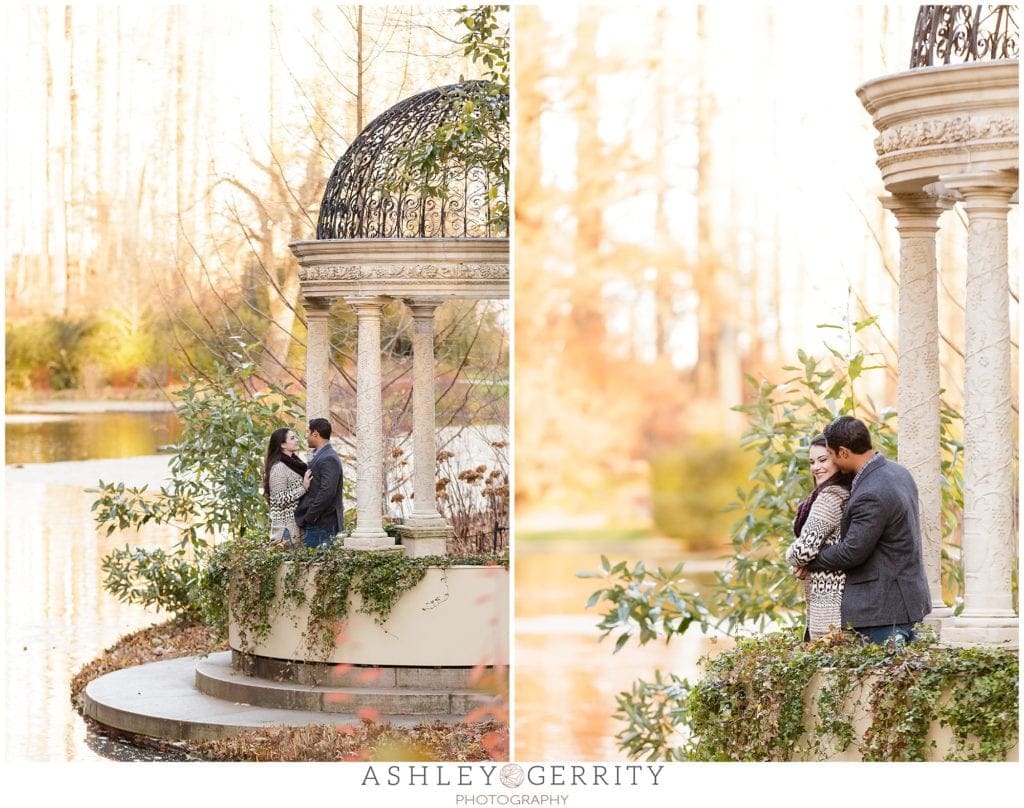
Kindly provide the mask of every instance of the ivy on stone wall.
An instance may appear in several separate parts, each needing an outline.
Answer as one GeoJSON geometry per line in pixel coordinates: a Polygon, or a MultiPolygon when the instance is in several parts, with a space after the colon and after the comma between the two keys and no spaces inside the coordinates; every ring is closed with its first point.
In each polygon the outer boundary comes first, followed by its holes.
{"type": "Polygon", "coordinates": [[[336,642],[337,625],[350,615],[353,594],[360,595],[359,612],[373,617],[379,625],[384,625],[398,600],[422,581],[429,567],[445,569],[458,565],[508,565],[508,555],[438,556],[408,558],[399,548],[372,551],[352,550],[339,545],[319,548],[290,548],[261,539],[255,541],[237,540],[217,546],[211,555],[205,574],[206,602],[219,611],[208,616],[211,622],[226,628],[229,614],[238,630],[242,650],[254,647],[268,636],[274,618],[282,612],[306,605],[309,609],[309,620],[303,631],[307,650],[311,655],[326,659],[336,642]],[[277,576],[285,564],[287,568],[278,592],[277,576]],[[313,584],[313,594],[306,593],[310,580],[313,584]]]}
{"type": "Polygon", "coordinates": [[[1007,649],[941,648],[929,632],[912,644],[898,648],[867,644],[852,634],[837,634],[805,645],[799,631],[782,631],[739,640],[734,648],[701,660],[707,672],[694,686],[673,675],[657,674],[653,682],[637,681],[629,693],[620,694],[616,717],[627,725],[616,737],[631,758],[710,761],[773,761],[797,759],[826,760],[852,747],[866,761],[913,761],[935,759],[939,751],[928,733],[934,725],[950,727],[953,739],[945,760],[1003,760],[1018,741],[1018,653],[1007,649]],[[866,712],[870,724],[861,738],[855,730],[854,715],[866,712]],[[818,674],[817,687],[811,687],[813,675],[818,674]]]}

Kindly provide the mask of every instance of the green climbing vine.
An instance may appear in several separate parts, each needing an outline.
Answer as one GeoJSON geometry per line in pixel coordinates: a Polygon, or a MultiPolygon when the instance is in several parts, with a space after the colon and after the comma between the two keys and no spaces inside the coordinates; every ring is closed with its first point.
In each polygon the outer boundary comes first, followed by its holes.
{"type": "MultiPolygon", "coordinates": [[[[215,547],[205,571],[206,602],[219,606],[219,613],[211,616],[218,625],[226,627],[229,613],[237,629],[242,648],[252,648],[268,636],[274,618],[284,610],[308,605],[309,618],[303,632],[307,649],[313,655],[326,659],[335,644],[338,624],[350,615],[354,595],[359,594],[358,612],[372,616],[377,624],[384,626],[398,600],[422,581],[429,568],[447,569],[459,565],[508,565],[508,555],[438,556],[410,558],[399,550],[357,551],[338,545],[322,548],[289,548],[263,540],[251,541],[240,539],[215,547]]],[[[438,605],[431,601],[424,608],[438,605]]]]}
{"type": "Polygon", "coordinates": [[[695,684],[658,672],[653,682],[636,681],[631,692],[620,694],[616,717],[626,723],[616,740],[633,758],[710,761],[772,761],[798,759],[828,759],[852,747],[866,761],[914,761],[934,759],[940,752],[932,735],[936,726],[950,728],[952,739],[943,756],[945,760],[1003,760],[1018,741],[1018,654],[1012,650],[940,647],[927,631],[915,643],[897,648],[868,644],[851,634],[837,634],[806,645],[799,631],[787,630],[739,640],[735,647],[703,661],[705,675],[695,684]],[[856,716],[866,716],[862,735],[856,728],[856,716]]]}

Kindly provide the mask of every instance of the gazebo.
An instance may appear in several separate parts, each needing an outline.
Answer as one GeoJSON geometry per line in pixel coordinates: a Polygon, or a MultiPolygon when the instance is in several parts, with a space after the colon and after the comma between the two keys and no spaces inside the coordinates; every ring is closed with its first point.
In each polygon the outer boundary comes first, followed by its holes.
{"type": "MultiPolygon", "coordinates": [[[[438,308],[453,299],[506,299],[509,285],[507,225],[494,208],[506,200],[505,182],[477,159],[480,143],[443,160],[433,171],[419,170],[410,155],[434,142],[440,128],[458,126],[468,101],[495,104],[488,118],[500,126],[485,137],[507,139],[507,96],[494,95],[492,85],[469,82],[426,91],[402,101],[369,123],[336,164],[323,197],[315,240],[294,242],[290,246],[299,263],[300,287],[307,318],[306,417],[329,417],[330,325],[332,304],[339,299],[354,309],[357,318],[356,387],[356,528],[342,540],[347,551],[395,550],[411,557],[444,556],[451,528],[436,507],[436,475],[434,317],[438,308]],[[397,299],[407,305],[413,317],[413,512],[399,528],[401,545],[383,529],[383,483],[384,471],[381,331],[384,305],[397,299]]],[[[366,703],[386,714],[464,715],[492,698],[478,692],[481,672],[500,673],[508,663],[508,569],[503,566],[454,563],[430,566],[421,581],[397,600],[384,625],[360,611],[361,595],[353,594],[349,616],[335,628],[335,642],[329,649],[313,648],[301,627],[309,625],[317,577],[305,578],[306,600],[274,612],[258,641],[249,640],[232,614],[229,629],[233,671],[213,670],[199,686],[209,692],[229,681],[234,697],[264,705],[265,680],[285,680],[274,692],[276,700],[312,700],[312,710],[328,713],[366,703]]],[[[288,563],[277,572],[277,593],[284,592],[288,563]]]]}
{"type": "MultiPolygon", "coordinates": [[[[507,104],[507,97],[485,92],[482,82],[465,82],[420,93],[397,104],[371,122],[339,160],[327,184],[320,210],[316,240],[294,242],[290,246],[299,263],[299,280],[308,329],[306,366],[307,418],[329,417],[329,332],[331,304],[339,298],[356,310],[358,329],[356,388],[356,529],[344,541],[346,547],[369,550],[395,546],[395,540],[383,530],[384,449],[382,436],[381,329],[383,306],[390,300],[402,300],[413,316],[413,511],[400,528],[403,549],[411,556],[445,554],[450,527],[437,510],[435,488],[435,407],[434,316],[446,299],[507,299],[509,284],[507,223],[496,215],[496,202],[508,203],[505,182],[482,165],[469,163],[460,157],[450,158],[429,178],[409,158],[442,127],[456,125],[468,99],[485,104],[507,104]]],[[[496,115],[504,130],[492,134],[508,143],[507,117],[496,115]]]]}
{"type": "Polygon", "coordinates": [[[1018,619],[1013,608],[1011,583],[1016,543],[1007,214],[1018,199],[1019,143],[1018,112],[1019,35],[1011,6],[922,6],[918,16],[909,70],[866,82],[857,92],[880,134],[875,141],[877,162],[887,193],[881,201],[894,214],[900,238],[899,303],[899,460],[911,470],[919,487],[925,562],[933,603],[932,618],[944,644],[1018,647],[1018,619]],[[936,242],[940,214],[959,202],[968,220],[964,429],[964,498],[962,552],[965,586],[963,612],[955,617],[943,602],[940,583],[941,525],[939,354],[936,242]]]}
{"type": "MultiPolygon", "coordinates": [[[[507,96],[495,95],[492,88],[471,82],[427,91],[403,101],[370,123],[337,163],[322,202],[316,240],[293,243],[307,320],[307,416],[329,417],[329,335],[331,303],[341,298],[356,311],[358,325],[357,380],[357,527],[344,544],[358,551],[395,547],[395,540],[383,530],[381,327],[384,305],[390,300],[403,300],[413,315],[414,512],[402,527],[402,551],[411,556],[445,555],[449,527],[436,508],[433,323],[436,309],[450,299],[507,298],[509,278],[507,226],[494,207],[508,208],[504,179],[483,168],[489,163],[453,155],[428,176],[409,170],[411,151],[431,140],[441,127],[458,123],[468,100],[496,105],[488,119],[498,125],[487,136],[508,141],[507,96]]],[[[371,712],[399,724],[414,724],[428,717],[451,721],[493,710],[507,677],[509,624],[509,574],[506,566],[461,564],[450,558],[426,568],[422,578],[393,604],[385,625],[360,610],[362,595],[354,592],[347,618],[332,628],[335,643],[329,648],[311,647],[308,632],[316,590],[316,576],[304,578],[305,598],[286,600],[288,560],[275,573],[276,602],[256,637],[248,635],[238,614],[229,615],[229,652],[125,669],[90,682],[84,697],[86,713],[109,726],[161,738],[218,738],[258,726],[355,725],[371,712]]],[[[470,145],[470,153],[477,156],[495,143],[470,145]]]]}

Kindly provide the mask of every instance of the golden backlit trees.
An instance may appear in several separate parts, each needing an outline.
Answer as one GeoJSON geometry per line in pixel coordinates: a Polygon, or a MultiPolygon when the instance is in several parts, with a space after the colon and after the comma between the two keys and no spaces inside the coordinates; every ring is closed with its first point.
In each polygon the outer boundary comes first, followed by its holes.
{"type": "MultiPolygon", "coordinates": [[[[743,8],[706,6],[516,8],[517,35],[516,314],[517,487],[525,525],[532,510],[629,519],[636,483],[643,487],[644,462],[660,449],[712,432],[734,442],[743,421],[730,411],[745,395],[744,374],[774,378],[797,351],[822,352],[820,324],[879,317],[867,347],[895,365],[897,244],[894,223],[881,206],[873,128],[854,91],[867,79],[905,69],[916,8],[852,6],[834,9],[826,18],[783,4],[743,8]]],[[[962,313],[961,251],[944,251],[941,312],[945,348],[943,379],[948,403],[957,406],[962,313]]],[[[896,401],[894,371],[868,391],[879,403],[896,401]]],[[[844,330],[825,334],[840,353],[850,350],[844,330]]],[[[943,240],[963,239],[963,228],[952,227],[943,240]]]]}
{"type": "Polygon", "coordinates": [[[5,6],[3,16],[5,186],[3,259],[7,270],[7,318],[16,322],[51,315],[75,320],[110,309],[124,339],[158,333],[166,353],[182,367],[183,351],[225,351],[218,334],[232,332],[264,345],[262,371],[282,381],[302,330],[297,318],[297,284],[287,242],[312,234],[323,186],[335,161],[368,120],[402,98],[427,87],[456,80],[467,69],[464,56],[455,52],[455,17],[441,9],[406,7],[317,7],[293,10],[170,6],[147,9],[118,6],[50,8],[5,6]]]}

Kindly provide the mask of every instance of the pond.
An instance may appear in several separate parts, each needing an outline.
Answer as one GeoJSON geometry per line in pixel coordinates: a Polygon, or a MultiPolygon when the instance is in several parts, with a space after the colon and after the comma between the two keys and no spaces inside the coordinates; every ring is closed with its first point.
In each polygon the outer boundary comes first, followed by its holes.
{"type": "Polygon", "coordinates": [[[697,661],[704,655],[725,649],[732,643],[726,637],[712,638],[694,630],[666,645],[662,640],[639,647],[633,639],[613,655],[615,634],[599,642],[599,611],[584,608],[589,595],[600,587],[600,579],[578,579],[575,572],[598,569],[602,553],[613,562],[643,560],[648,567],[672,567],[681,560],[686,562],[685,570],[693,574],[693,586],[708,585],[724,561],[689,557],[677,542],[670,540],[526,540],[515,543],[515,755],[518,760],[624,761],[628,757],[617,747],[614,736],[625,726],[613,718],[617,694],[628,690],[638,678],[651,679],[656,668],[693,680],[698,674],[697,661]]]}
{"type": "MultiPolygon", "coordinates": [[[[155,758],[151,754],[89,734],[69,700],[70,680],[78,670],[127,633],[165,619],[159,614],[119,602],[103,590],[101,559],[124,543],[170,548],[176,537],[173,530],[151,526],[138,534],[105,535],[96,529],[90,509],[94,496],[83,491],[99,480],[158,485],[166,475],[168,456],[153,453],[178,435],[172,413],[8,414],[4,522],[4,595],[5,633],[4,742],[8,761],[58,761],[155,758]]],[[[611,559],[645,560],[649,565],[673,565],[686,556],[674,541],[523,541],[516,550],[516,664],[515,755],[520,760],[625,760],[613,738],[622,727],[612,719],[616,694],[659,667],[693,679],[698,658],[717,647],[698,632],[666,646],[661,642],[638,648],[631,643],[613,656],[613,640],[597,643],[597,612],[583,608],[597,581],[575,578],[576,571],[598,569],[602,552],[611,559]]],[[[698,581],[706,580],[719,562],[693,558],[686,563],[698,581]]]]}
{"type": "Polygon", "coordinates": [[[173,529],[149,526],[138,534],[106,536],[96,528],[90,509],[94,497],[83,490],[101,480],[158,485],[166,475],[168,456],[153,455],[156,448],[175,439],[178,433],[173,413],[88,413],[80,414],[7,414],[4,495],[4,627],[6,641],[4,675],[4,743],[7,761],[75,761],[105,758],[151,760],[153,755],[91,734],[70,704],[70,681],[79,669],[125,634],[165,619],[164,615],[120,603],[102,588],[101,559],[125,542],[169,548],[177,537],[173,529]]]}
{"type": "Polygon", "coordinates": [[[52,411],[7,413],[5,420],[5,465],[44,463],[153,455],[180,437],[180,423],[174,411],[161,409],[145,411],[89,412],[56,412],[52,411]]]}

